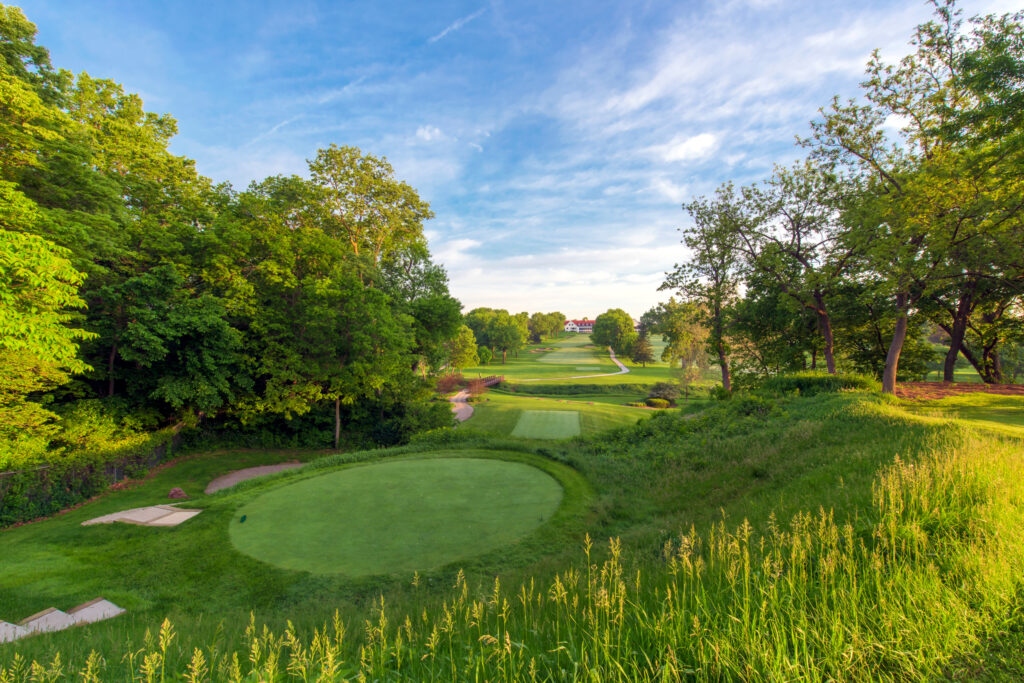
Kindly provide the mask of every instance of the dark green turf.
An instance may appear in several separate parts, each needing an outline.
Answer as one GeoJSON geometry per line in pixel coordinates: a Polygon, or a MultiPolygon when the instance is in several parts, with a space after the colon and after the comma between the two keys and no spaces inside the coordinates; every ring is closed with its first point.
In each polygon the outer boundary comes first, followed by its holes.
{"type": "Polygon", "coordinates": [[[343,469],[266,492],[237,510],[230,525],[231,541],[240,551],[275,566],[318,573],[358,576],[426,570],[473,556],[518,540],[552,516],[562,499],[562,488],[554,478],[533,466],[500,460],[463,458],[437,458],[390,462],[343,469]]]}

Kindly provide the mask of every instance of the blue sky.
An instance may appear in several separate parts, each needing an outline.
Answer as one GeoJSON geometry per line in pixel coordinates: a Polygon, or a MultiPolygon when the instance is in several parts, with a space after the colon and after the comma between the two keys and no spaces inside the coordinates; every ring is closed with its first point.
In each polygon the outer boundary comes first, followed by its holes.
{"type": "MultiPolygon", "coordinates": [[[[676,230],[687,223],[679,204],[728,180],[750,183],[801,154],[792,142],[832,95],[855,96],[866,59],[875,47],[891,60],[905,53],[912,28],[931,15],[924,2],[871,0],[845,3],[806,0],[634,1],[311,2],[34,0],[21,4],[57,66],[118,81],[144,98],[148,110],[172,113],[180,125],[172,150],[195,159],[201,174],[242,187],[268,175],[305,172],[305,160],[329,144],[353,145],[391,160],[398,176],[415,186],[437,214],[426,226],[433,254],[449,270],[452,292],[468,309],[481,306],[593,316],[619,306],[637,316],[668,295],[657,290],[665,271],[686,257],[676,230]]],[[[972,0],[962,3],[968,14],[1016,10],[1018,0],[972,0]]]]}

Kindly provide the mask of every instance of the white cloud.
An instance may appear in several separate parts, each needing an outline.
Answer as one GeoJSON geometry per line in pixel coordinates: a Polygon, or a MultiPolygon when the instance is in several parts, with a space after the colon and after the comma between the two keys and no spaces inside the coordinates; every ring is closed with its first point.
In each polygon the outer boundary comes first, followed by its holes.
{"type": "Polygon", "coordinates": [[[434,261],[449,268],[454,268],[464,264],[471,263],[479,259],[467,252],[473,249],[480,247],[482,243],[478,240],[466,238],[460,238],[444,242],[432,248],[432,253],[434,261]]]}
{"type": "MultiPolygon", "coordinates": [[[[452,293],[464,304],[464,310],[485,306],[517,310],[558,310],[572,317],[595,316],[610,308],[622,307],[636,317],[669,295],[656,291],[664,279],[664,273],[685,256],[685,250],[678,243],[667,246],[660,244],[632,246],[633,235],[622,237],[623,245],[596,249],[564,249],[546,253],[487,259],[475,258],[464,266],[448,264],[452,293]]],[[[645,239],[642,230],[638,239],[645,239]]]]}
{"type": "Polygon", "coordinates": [[[711,133],[702,133],[691,137],[679,136],[661,149],[662,158],[669,162],[677,161],[698,160],[708,157],[718,146],[718,137],[711,133]]]}
{"type": "Polygon", "coordinates": [[[677,185],[664,178],[657,178],[652,181],[651,189],[661,196],[676,204],[683,202],[687,197],[689,191],[687,185],[677,185]]]}
{"type": "Polygon", "coordinates": [[[431,141],[441,139],[445,137],[441,130],[434,126],[427,125],[425,126],[420,126],[416,132],[416,137],[421,140],[426,141],[431,141]]]}

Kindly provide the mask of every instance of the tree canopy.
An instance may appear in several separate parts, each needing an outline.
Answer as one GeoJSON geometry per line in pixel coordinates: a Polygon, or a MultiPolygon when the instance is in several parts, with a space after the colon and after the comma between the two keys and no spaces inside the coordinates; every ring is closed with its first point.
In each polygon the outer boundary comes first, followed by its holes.
{"type": "Polygon", "coordinates": [[[173,116],[146,111],[141,98],[111,80],[54,69],[46,49],[35,43],[35,28],[16,7],[0,6],[0,281],[4,410],[0,430],[16,429],[30,421],[43,428],[78,400],[103,399],[123,414],[145,415],[150,424],[201,423],[207,428],[241,430],[293,423],[310,443],[340,442],[343,424],[351,433],[388,443],[406,438],[411,430],[450,423],[449,411],[428,404],[426,374],[441,369],[461,328],[461,305],[449,293],[446,273],[432,262],[422,229],[431,209],[412,187],[398,178],[387,160],[351,146],[329,145],[309,160],[309,178],[273,175],[241,191],[198,175],[192,160],[170,153],[169,145],[178,128],[173,116]]]}

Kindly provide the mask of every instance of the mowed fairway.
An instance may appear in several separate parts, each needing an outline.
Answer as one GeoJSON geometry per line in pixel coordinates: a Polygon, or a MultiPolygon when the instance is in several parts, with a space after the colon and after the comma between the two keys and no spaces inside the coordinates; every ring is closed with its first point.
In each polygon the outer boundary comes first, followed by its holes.
{"type": "MultiPolygon", "coordinates": [[[[612,404],[595,400],[579,400],[575,395],[562,398],[516,395],[498,391],[490,391],[485,394],[482,401],[475,403],[473,416],[462,424],[468,429],[503,436],[526,436],[518,429],[524,414],[535,413],[568,412],[573,418],[558,418],[566,422],[575,418],[579,431],[565,437],[533,436],[529,438],[565,438],[579,433],[584,436],[596,434],[606,430],[633,424],[639,420],[651,416],[653,412],[646,409],[612,404]]],[[[524,430],[530,422],[540,418],[528,418],[524,430]]]]}
{"type": "Polygon", "coordinates": [[[483,376],[492,374],[505,376],[511,382],[549,378],[565,378],[591,374],[614,374],[621,370],[612,362],[607,348],[597,347],[591,343],[589,335],[568,334],[564,337],[525,347],[518,352],[518,359],[510,353],[503,365],[500,352],[489,365],[466,368],[461,371],[465,377],[483,376]]]}
{"type": "Polygon", "coordinates": [[[346,468],[269,491],[240,508],[230,524],[230,538],[238,550],[264,562],[287,569],[351,576],[399,573],[430,569],[477,555],[512,542],[529,533],[553,515],[562,498],[562,486],[547,473],[525,464],[494,459],[460,458],[425,458],[346,468]]]}
{"type": "Polygon", "coordinates": [[[511,435],[515,437],[539,439],[558,439],[569,438],[580,434],[580,417],[577,411],[554,411],[528,410],[522,412],[518,421],[511,435]]]}

